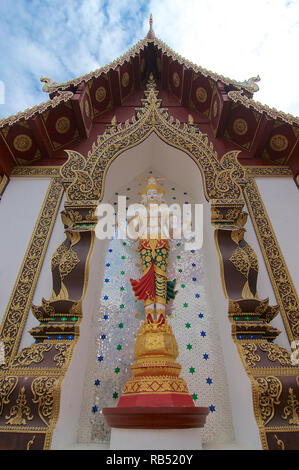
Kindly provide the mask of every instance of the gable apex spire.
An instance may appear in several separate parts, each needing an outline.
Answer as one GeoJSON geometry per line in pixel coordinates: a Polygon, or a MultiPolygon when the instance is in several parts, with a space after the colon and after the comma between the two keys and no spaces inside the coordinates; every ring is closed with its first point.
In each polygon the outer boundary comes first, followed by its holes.
{"type": "Polygon", "coordinates": [[[151,13],[150,15],[149,23],[150,27],[149,32],[148,31],[147,38],[150,39],[155,39],[155,34],[153,30],[153,17],[151,13]]]}

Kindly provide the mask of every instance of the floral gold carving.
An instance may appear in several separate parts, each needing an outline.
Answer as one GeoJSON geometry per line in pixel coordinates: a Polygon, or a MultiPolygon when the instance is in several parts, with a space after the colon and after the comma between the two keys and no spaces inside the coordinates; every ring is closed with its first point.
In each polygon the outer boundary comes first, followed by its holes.
{"type": "Polygon", "coordinates": [[[32,382],[31,387],[32,393],[33,395],[32,402],[38,404],[38,412],[39,416],[44,423],[48,426],[52,423],[53,419],[53,415],[55,394],[56,387],[58,383],[58,379],[53,377],[38,377],[32,382]]]}
{"type": "Polygon", "coordinates": [[[282,384],[280,380],[276,377],[272,376],[262,377],[254,378],[258,386],[258,396],[259,408],[262,421],[265,427],[273,418],[275,413],[275,405],[280,405],[280,398],[282,390],[282,384]]]}

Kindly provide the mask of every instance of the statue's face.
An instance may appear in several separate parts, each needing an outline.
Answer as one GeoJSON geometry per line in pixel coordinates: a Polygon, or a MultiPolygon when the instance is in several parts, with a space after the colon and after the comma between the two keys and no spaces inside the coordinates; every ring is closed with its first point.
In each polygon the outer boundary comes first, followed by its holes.
{"type": "Polygon", "coordinates": [[[157,190],[155,189],[149,189],[147,193],[147,197],[148,201],[152,202],[157,200],[159,199],[157,190]]]}

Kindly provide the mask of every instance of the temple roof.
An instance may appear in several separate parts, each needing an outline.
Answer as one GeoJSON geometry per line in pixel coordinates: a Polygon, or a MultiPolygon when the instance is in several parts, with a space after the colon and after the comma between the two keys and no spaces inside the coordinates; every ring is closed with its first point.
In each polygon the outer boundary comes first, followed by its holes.
{"type": "Polygon", "coordinates": [[[258,89],[259,76],[240,82],[214,73],[183,58],[162,41],[155,36],[151,16],[149,32],[146,37],[133,46],[129,51],[109,64],[94,71],[63,83],[59,83],[42,76],[43,91],[49,93],[50,99],[45,102],[12,116],[0,120],[0,150],[5,149],[13,159],[13,165],[23,165],[47,158],[52,158],[56,151],[63,148],[69,148],[74,142],[88,137],[94,121],[101,114],[123,105],[131,95],[141,89],[149,74],[153,74],[161,90],[165,90],[177,100],[179,106],[185,107],[209,120],[214,136],[225,140],[239,147],[252,156],[261,158],[268,163],[285,164],[297,153],[299,158],[299,118],[276,110],[254,100],[253,95],[258,89]]]}

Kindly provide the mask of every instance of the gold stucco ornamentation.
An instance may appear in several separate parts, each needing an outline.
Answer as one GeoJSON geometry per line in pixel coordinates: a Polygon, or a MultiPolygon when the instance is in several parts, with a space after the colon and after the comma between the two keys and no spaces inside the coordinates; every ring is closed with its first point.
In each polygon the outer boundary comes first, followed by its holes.
{"type": "Polygon", "coordinates": [[[284,348],[277,346],[279,345],[264,342],[259,344],[259,349],[262,351],[267,353],[267,356],[269,360],[274,362],[277,361],[283,366],[293,366],[293,365],[290,359],[290,353],[284,348]]]}
{"type": "Polygon", "coordinates": [[[5,416],[7,420],[6,424],[11,425],[26,425],[27,421],[32,421],[33,417],[30,407],[27,404],[27,400],[24,387],[22,387],[18,396],[16,400],[16,404],[11,407],[9,414],[5,416]]]}

